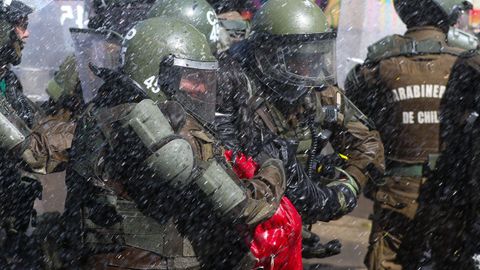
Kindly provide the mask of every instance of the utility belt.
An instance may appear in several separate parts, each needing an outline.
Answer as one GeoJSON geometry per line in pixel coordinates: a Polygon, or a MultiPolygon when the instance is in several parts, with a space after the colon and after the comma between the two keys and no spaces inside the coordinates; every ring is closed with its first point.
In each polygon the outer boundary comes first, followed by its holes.
{"type": "Polygon", "coordinates": [[[427,178],[431,176],[431,173],[435,170],[437,161],[440,154],[429,154],[428,159],[424,163],[414,164],[410,164],[401,162],[391,161],[387,168],[386,176],[413,177],[423,177],[427,178]]]}

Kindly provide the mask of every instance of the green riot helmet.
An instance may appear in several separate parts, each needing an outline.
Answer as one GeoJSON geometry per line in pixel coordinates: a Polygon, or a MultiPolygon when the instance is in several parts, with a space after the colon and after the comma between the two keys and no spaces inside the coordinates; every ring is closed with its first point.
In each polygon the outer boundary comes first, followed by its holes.
{"type": "Polygon", "coordinates": [[[24,40],[18,36],[15,30],[17,27],[25,31],[28,25],[28,15],[33,12],[32,8],[21,2],[16,0],[5,0],[0,2],[0,53],[1,65],[10,64],[17,65],[21,62],[22,50],[24,46],[24,40]]]}
{"type": "Polygon", "coordinates": [[[124,64],[123,69],[125,73],[145,90],[151,99],[162,102],[167,99],[172,99],[181,103],[186,110],[205,122],[213,122],[215,107],[216,87],[216,74],[218,63],[211,51],[205,36],[193,26],[178,19],[167,17],[154,17],[140,22],[126,34],[122,52],[124,64]]]}
{"type": "Polygon", "coordinates": [[[310,0],[270,0],[262,6],[255,16],[252,22],[252,33],[248,39],[253,51],[256,66],[262,74],[259,78],[277,94],[283,99],[289,102],[293,102],[303,95],[312,87],[322,88],[327,85],[336,83],[335,46],[335,33],[330,31],[326,17],[320,8],[310,0]]]}
{"type": "Polygon", "coordinates": [[[217,49],[217,43],[219,38],[218,19],[214,9],[206,0],[184,0],[180,1],[176,0],[164,0],[160,1],[157,1],[147,15],[147,18],[165,16],[177,18],[192,25],[205,35],[214,53],[217,49]]]}
{"type": "Polygon", "coordinates": [[[92,29],[106,28],[106,29],[114,31],[123,35],[138,21],[145,19],[147,13],[150,9],[155,1],[156,0],[85,0],[85,4],[89,17],[88,27],[92,29]]]}
{"type": "Polygon", "coordinates": [[[397,12],[402,20],[408,27],[425,26],[437,26],[441,28],[447,33],[449,27],[455,24],[462,12],[474,8],[471,0],[425,0],[421,1],[415,0],[394,0],[394,5],[397,12]]]}

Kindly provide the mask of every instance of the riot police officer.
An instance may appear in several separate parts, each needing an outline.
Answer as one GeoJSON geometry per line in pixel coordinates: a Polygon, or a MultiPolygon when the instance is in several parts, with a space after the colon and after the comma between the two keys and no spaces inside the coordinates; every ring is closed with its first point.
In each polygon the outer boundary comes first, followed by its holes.
{"type": "Polygon", "coordinates": [[[235,73],[237,62],[224,52],[225,44],[221,39],[225,34],[220,25],[214,9],[206,0],[197,0],[181,1],[171,0],[169,1],[160,1],[156,2],[146,16],[150,18],[161,16],[167,16],[180,19],[196,27],[200,32],[204,34],[210,44],[212,51],[216,56],[219,62],[216,117],[212,127],[215,131],[216,138],[220,140],[222,144],[231,149],[239,149],[236,126],[239,120],[239,112],[241,107],[245,104],[248,97],[247,84],[245,81],[245,76],[235,73]]]}
{"type": "Polygon", "coordinates": [[[3,31],[2,32],[2,46],[0,52],[1,69],[2,77],[0,82],[2,94],[13,107],[21,118],[31,127],[34,122],[35,110],[30,102],[22,92],[22,88],[19,81],[15,75],[10,69],[10,65],[18,65],[21,61],[23,47],[29,35],[27,28],[28,24],[28,15],[33,11],[31,8],[19,1],[15,1],[8,5],[4,8],[1,15],[3,31]]]}
{"type": "MultiPolygon", "coordinates": [[[[479,203],[478,196],[479,178],[478,169],[479,138],[478,103],[479,93],[477,83],[480,74],[479,69],[480,58],[477,50],[472,50],[461,55],[453,67],[440,108],[441,121],[440,126],[440,134],[442,149],[432,182],[428,182],[420,195],[424,199],[420,202],[419,213],[421,223],[419,232],[426,236],[432,250],[432,263],[434,269],[478,269],[479,239],[480,233],[478,209],[479,203]]],[[[406,258],[415,261],[414,257],[406,258]]]]}
{"type": "Polygon", "coordinates": [[[252,266],[242,234],[274,213],[283,194],[285,178],[280,160],[267,159],[257,175],[252,181],[240,181],[224,161],[222,150],[205,126],[214,119],[217,62],[210,50],[205,36],[189,24],[173,18],[157,17],[143,20],[127,33],[123,51],[123,74],[102,68],[93,68],[96,74],[107,81],[99,90],[79,123],[72,149],[72,156],[67,176],[72,186],[69,190],[77,195],[77,202],[70,205],[71,218],[76,218],[86,266],[101,269],[112,267],[135,269],[248,269],[252,266]]]}
{"type": "Polygon", "coordinates": [[[2,26],[0,52],[1,74],[2,130],[2,158],[1,163],[2,182],[0,192],[1,203],[0,214],[2,239],[0,243],[1,254],[0,259],[0,265],[4,268],[15,266],[20,267],[29,265],[25,258],[30,255],[35,254],[32,248],[23,249],[23,245],[32,246],[25,234],[30,223],[33,211],[33,202],[41,190],[37,181],[29,177],[22,177],[21,171],[16,168],[22,158],[12,150],[25,141],[25,136],[21,131],[23,125],[23,130],[28,130],[27,125],[32,126],[34,121],[34,110],[31,103],[23,93],[21,85],[18,79],[10,69],[10,65],[20,64],[21,58],[21,51],[29,33],[27,29],[28,15],[32,12],[31,8],[18,1],[14,1],[9,5],[3,2],[0,12],[0,22],[2,26]],[[10,123],[16,119],[17,125],[10,123]]]}
{"type": "Polygon", "coordinates": [[[225,51],[234,44],[246,38],[250,32],[250,22],[253,16],[254,6],[252,1],[226,1],[210,0],[209,2],[213,7],[219,18],[219,46],[220,51],[225,51]]]}
{"type": "MultiPolygon", "coordinates": [[[[424,184],[429,172],[433,168],[440,149],[439,140],[439,106],[453,65],[460,54],[466,50],[476,48],[477,44],[474,38],[451,27],[455,23],[461,12],[473,6],[467,1],[443,0],[416,1],[412,0],[394,0],[396,10],[408,29],[404,36],[396,35],[386,37],[368,48],[368,56],[363,65],[356,66],[350,73],[346,82],[347,95],[372,119],[379,130],[385,144],[387,173],[384,184],[373,191],[369,196],[375,201],[373,226],[370,238],[370,246],[365,262],[369,269],[403,269],[397,255],[404,250],[402,243],[409,232],[413,232],[412,220],[417,212],[419,191],[424,184]]],[[[410,235],[419,246],[422,241],[421,235],[410,235]]]]}
{"type": "MultiPolygon", "coordinates": [[[[270,0],[258,11],[252,22],[252,33],[246,41],[231,49],[230,53],[237,59],[246,73],[253,94],[249,102],[249,110],[245,122],[244,146],[252,155],[256,156],[256,149],[268,148],[290,153],[286,165],[288,180],[286,195],[298,209],[307,224],[335,219],[351,211],[355,207],[360,190],[368,180],[382,174],[383,168],[383,148],[378,135],[356,119],[363,117],[358,113],[340,111],[336,97],[342,93],[335,85],[335,33],[328,30],[326,18],[320,8],[311,1],[283,0],[270,0]]],[[[342,107],[346,108],[344,101],[342,107]]]]}
{"type": "Polygon", "coordinates": [[[180,19],[192,25],[205,35],[209,43],[213,53],[217,53],[218,40],[219,36],[218,29],[218,19],[214,9],[206,0],[194,0],[178,1],[171,0],[167,1],[157,1],[148,12],[146,16],[148,18],[166,16],[180,19]]]}
{"type": "MultiPolygon", "coordinates": [[[[1,269],[43,269],[43,259],[39,244],[34,237],[27,236],[27,229],[33,227],[36,215],[33,208],[34,200],[41,196],[42,187],[32,172],[43,173],[53,172],[62,159],[62,153],[58,148],[53,148],[50,139],[35,123],[37,114],[32,102],[23,93],[22,86],[16,75],[11,71],[10,66],[20,64],[23,46],[29,35],[27,28],[29,15],[33,10],[20,1],[2,1],[0,9],[0,60],[1,64],[0,73],[0,149],[1,155],[0,170],[1,174],[0,197],[0,265],[1,269]]],[[[57,141],[64,138],[57,137],[57,141]]]]}

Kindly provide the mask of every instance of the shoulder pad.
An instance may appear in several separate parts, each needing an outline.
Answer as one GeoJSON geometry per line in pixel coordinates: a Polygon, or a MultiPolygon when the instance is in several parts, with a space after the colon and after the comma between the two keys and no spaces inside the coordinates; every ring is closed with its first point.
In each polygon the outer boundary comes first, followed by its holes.
{"type": "Polygon", "coordinates": [[[56,80],[52,79],[48,82],[46,91],[48,95],[48,96],[56,102],[58,102],[64,93],[65,90],[56,80]]]}
{"type": "Polygon", "coordinates": [[[166,117],[154,101],[146,99],[134,106],[127,116],[121,119],[123,123],[129,125],[141,139],[145,146],[146,146],[150,149],[159,144],[164,139],[174,134],[174,131],[166,117]]]}
{"type": "Polygon", "coordinates": [[[461,55],[467,46],[476,46],[469,36],[461,34],[459,31],[451,34],[453,38],[454,35],[458,37],[456,42],[460,45],[455,47],[455,44],[446,44],[443,42],[438,40],[432,39],[417,41],[411,38],[398,35],[389,36],[368,47],[368,53],[366,63],[375,63],[388,58],[402,56],[412,56],[430,54],[448,54],[457,56],[461,55]]]}
{"type": "Polygon", "coordinates": [[[478,49],[479,45],[479,41],[477,37],[471,34],[453,27],[452,26],[449,30],[447,38],[447,44],[450,46],[459,48],[467,50],[474,50],[478,49]]]}
{"type": "Polygon", "coordinates": [[[377,62],[381,60],[392,56],[393,55],[397,55],[401,52],[400,48],[408,41],[403,37],[399,35],[392,35],[384,38],[369,46],[368,49],[367,58],[366,62],[377,62]]]}

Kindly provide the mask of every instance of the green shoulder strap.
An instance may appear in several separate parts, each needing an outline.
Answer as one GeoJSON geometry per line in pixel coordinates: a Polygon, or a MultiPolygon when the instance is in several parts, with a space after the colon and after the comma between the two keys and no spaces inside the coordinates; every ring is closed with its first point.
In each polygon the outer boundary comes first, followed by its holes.
{"type": "Polygon", "coordinates": [[[455,47],[460,48],[466,50],[477,50],[479,46],[479,39],[475,36],[471,34],[454,27],[450,27],[447,37],[447,44],[452,47],[455,47]]]}
{"type": "MultiPolygon", "coordinates": [[[[463,48],[468,44],[467,39],[463,38],[458,40],[466,40],[463,42],[457,41],[456,44],[463,44],[464,47],[454,47],[453,40],[451,41],[453,45],[447,45],[437,40],[430,39],[419,41],[411,38],[398,35],[391,35],[393,36],[388,36],[375,43],[368,48],[367,58],[365,63],[376,63],[382,60],[394,57],[405,56],[412,56],[430,54],[450,54],[455,56],[459,56],[467,49],[463,48]]],[[[454,32],[459,36],[458,32],[454,32]]]]}

